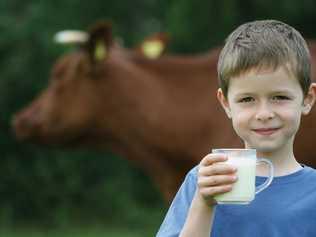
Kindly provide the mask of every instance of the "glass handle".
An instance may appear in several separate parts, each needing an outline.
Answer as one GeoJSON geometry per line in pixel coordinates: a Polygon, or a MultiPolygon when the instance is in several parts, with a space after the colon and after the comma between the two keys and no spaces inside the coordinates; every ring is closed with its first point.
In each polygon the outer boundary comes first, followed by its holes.
{"type": "Polygon", "coordinates": [[[273,179],[274,175],[274,170],[273,165],[271,161],[263,158],[258,158],[257,160],[257,164],[262,163],[266,163],[269,167],[269,175],[266,181],[262,184],[256,187],[255,195],[256,194],[257,194],[264,190],[266,188],[270,185],[273,179]]]}

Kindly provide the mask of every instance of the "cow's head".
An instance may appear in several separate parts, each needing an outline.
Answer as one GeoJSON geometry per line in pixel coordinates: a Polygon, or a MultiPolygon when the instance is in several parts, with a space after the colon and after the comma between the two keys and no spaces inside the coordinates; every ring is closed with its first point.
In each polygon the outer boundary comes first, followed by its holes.
{"type": "Polygon", "coordinates": [[[142,71],[134,65],[132,59],[139,51],[125,49],[119,46],[112,37],[111,25],[107,23],[100,23],[92,27],[88,33],[76,32],[64,32],[55,38],[60,41],[68,42],[78,41],[79,46],[77,51],[62,56],[52,68],[49,85],[32,103],[14,116],[13,125],[16,136],[21,140],[31,140],[38,143],[62,145],[77,145],[97,141],[99,136],[104,137],[106,133],[112,141],[118,136],[129,136],[133,129],[130,123],[142,123],[140,116],[145,113],[143,104],[145,94],[148,93],[144,76],[142,71]]]}

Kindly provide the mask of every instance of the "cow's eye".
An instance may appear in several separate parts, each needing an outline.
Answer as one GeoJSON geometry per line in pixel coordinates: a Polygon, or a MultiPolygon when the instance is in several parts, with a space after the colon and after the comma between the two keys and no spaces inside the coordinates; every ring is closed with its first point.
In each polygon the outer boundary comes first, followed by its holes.
{"type": "Polygon", "coordinates": [[[52,70],[52,74],[51,72],[52,78],[53,80],[62,78],[65,73],[67,69],[67,64],[66,66],[64,62],[60,62],[56,64],[52,70]]]}
{"type": "Polygon", "coordinates": [[[62,68],[55,68],[52,72],[52,78],[53,80],[57,80],[61,78],[62,78],[63,72],[62,68]]]}
{"type": "Polygon", "coordinates": [[[58,81],[53,81],[51,85],[52,86],[52,90],[51,91],[54,95],[58,95],[59,96],[63,93],[64,89],[64,87],[63,83],[62,83],[58,81]]]}

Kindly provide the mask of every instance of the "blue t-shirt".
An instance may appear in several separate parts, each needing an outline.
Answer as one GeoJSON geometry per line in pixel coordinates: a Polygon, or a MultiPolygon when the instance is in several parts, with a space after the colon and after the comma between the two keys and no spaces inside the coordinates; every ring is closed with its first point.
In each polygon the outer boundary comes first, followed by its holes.
{"type": "MultiPolygon", "coordinates": [[[[279,177],[275,177],[272,183],[268,188],[256,195],[255,200],[248,205],[217,205],[215,208],[215,214],[211,237],[299,237],[312,237],[316,236],[316,170],[306,166],[301,170],[289,175],[279,177]]],[[[162,224],[156,237],[178,237],[183,226],[192,200],[195,192],[197,179],[197,166],[189,172],[174,199],[162,224]]],[[[256,185],[260,185],[265,181],[266,177],[256,177],[256,185]]]]}

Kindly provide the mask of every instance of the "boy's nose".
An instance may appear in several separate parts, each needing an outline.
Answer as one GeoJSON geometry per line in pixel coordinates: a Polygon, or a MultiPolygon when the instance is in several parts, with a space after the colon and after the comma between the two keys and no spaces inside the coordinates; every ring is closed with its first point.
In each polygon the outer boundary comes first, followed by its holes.
{"type": "Polygon", "coordinates": [[[274,118],[275,114],[272,109],[268,104],[264,103],[262,103],[258,108],[256,112],[256,114],[255,118],[258,120],[262,121],[269,120],[273,118],[274,118]]]}

